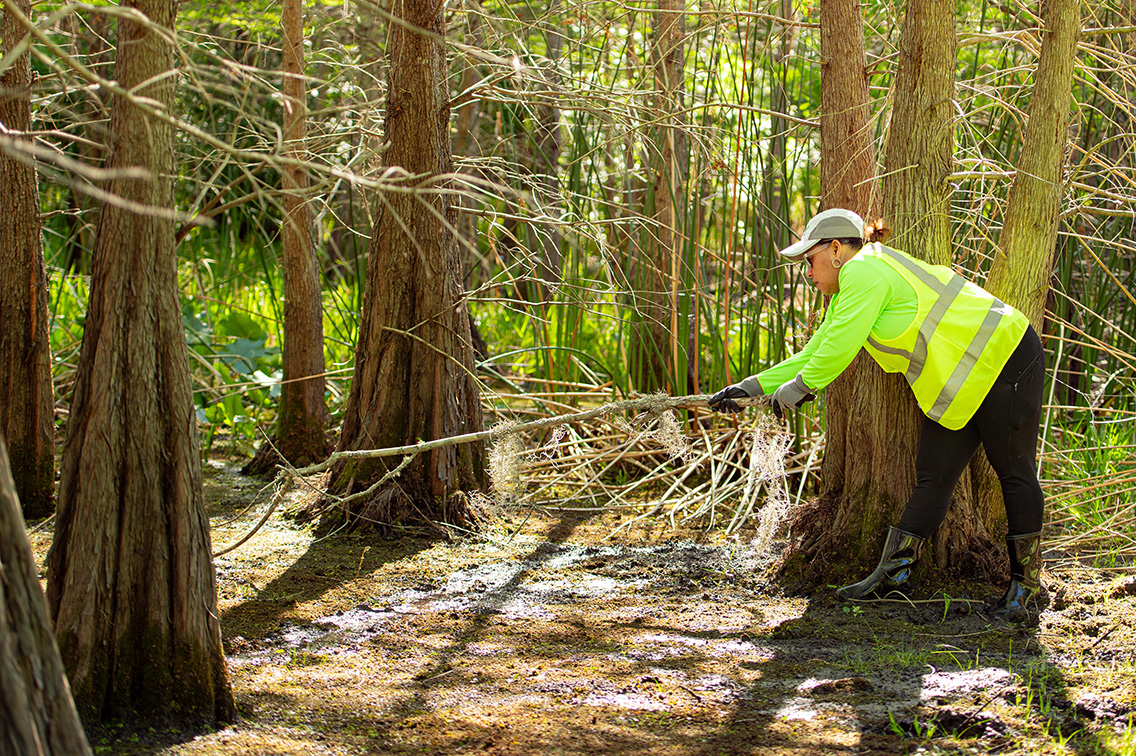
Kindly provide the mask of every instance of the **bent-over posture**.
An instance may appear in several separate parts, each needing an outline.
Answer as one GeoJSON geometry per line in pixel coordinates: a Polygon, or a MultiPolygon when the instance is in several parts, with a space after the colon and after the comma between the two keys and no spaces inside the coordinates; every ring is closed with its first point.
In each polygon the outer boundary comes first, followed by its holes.
{"type": "Polygon", "coordinates": [[[806,262],[808,277],[822,293],[832,296],[824,320],[803,349],[777,365],[716,392],[709,404],[717,410],[739,411],[735,398],[768,394],[778,415],[811,399],[845,370],[862,347],[885,371],[903,373],[924,415],[916,460],[916,486],[896,526],[889,529],[878,566],[866,579],[836,591],[845,600],[878,597],[905,584],[926,542],[945,518],[955,483],[981,444],[1001,483],[1007,517],[1011,586],[991,610],[1016,616],[1028,610],[1040,597],[1041,539],[1044,499],[1036,473],[1036,453],[1046,357],[1037,334],[1023,314],[946,267],[931,265],[882,244],[888,233],[881,220],[866,228],[857,213],[833,208],[811,218],[798,242],[780,252],[787,259],[806,262]]]}

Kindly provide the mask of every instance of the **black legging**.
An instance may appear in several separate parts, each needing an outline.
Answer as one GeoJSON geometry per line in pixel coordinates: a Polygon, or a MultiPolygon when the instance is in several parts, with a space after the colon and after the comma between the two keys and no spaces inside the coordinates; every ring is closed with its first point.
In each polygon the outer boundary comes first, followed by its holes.
{"type": "Polygon", "coordinates": [[[1044,498],[1036,472],[1036,453],[1045,371],[1045,355],[1036,331],[1030,326],[977,412],[963,428],[953,431],[924,416],[916,461],[916,485],[899,522],[900,529],[925,538],[930,537],[945,517],[956,482],[981,443],[991,465],[999,477],[1008,520],[1008,535],[1036,534],[1042,527],[1044,498]]]}

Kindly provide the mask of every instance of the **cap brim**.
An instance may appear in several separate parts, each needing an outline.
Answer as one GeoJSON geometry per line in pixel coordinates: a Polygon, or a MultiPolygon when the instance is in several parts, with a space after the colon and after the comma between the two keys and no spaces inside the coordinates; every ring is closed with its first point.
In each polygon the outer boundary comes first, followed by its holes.
{"type": "Polygon", "coordinates": [[[795,262],[800,260],[805,253],[813,246],[817,244],[816,240],[808,239],[803,239],[778,252],[781,256],[795,262]]]}

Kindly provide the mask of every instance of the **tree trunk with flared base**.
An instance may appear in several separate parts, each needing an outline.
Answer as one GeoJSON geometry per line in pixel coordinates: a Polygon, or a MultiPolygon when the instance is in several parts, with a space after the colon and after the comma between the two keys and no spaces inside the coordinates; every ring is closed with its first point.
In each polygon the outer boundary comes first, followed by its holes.
{"type": "MultiPolygon", "coordinates": [[[[283,380],[274,441],[262,445],[255,458],[242,470],[247,474],[269,474],[282,460],[299,468],[321,461],[331,453],[331,445],[327,436],[328,413],[325,398],[325,361],[323,349],[322,303],[318,267],[313,244],[311,219],[307,203],[308,177],[302,165],[290,164],[283,171],[285,217],[282,230],[285,303],[283,350],[283,380]]],[[[303,12],[300,0],[285,0],[282,11],[285,118],[285,155],[296,161],[305,160],[306,117],[303,43],[303,12]]]]}
{"type": "Polygon", "coordinates": [[[1042,332],[1046,300],[1053,269],[1053,253],[1057,243],[1062,199],[1065,192],[1064,175],[1074,73],[1080,25],[1080,0],[1044,3],[1043,41],[1019,160],[1006,211],[1006,220],[987,282],[990,291],[1026,314],[1037,331],[1042,332]]]}
{"type": "MultiPolygon", "coordinates": [[[[179,302],[172,216],[174,163],[172,128],[117,95],[112,106],[110,169],[143,169],[147,178],[115,178],[104,187],[143,212],[105,203],[99,217],[90,296],[62,462],[56,534],[47,562],[47,596],[62,657],[79,712],[88,723],[111,720],[194,727],[232,721],[235,711],[222,649],[208,523],[203,504],[201,464],[183,322],[179,302]]],[[[168,111],[173,104],[172,49],[154,29],[124,17],[120,19],[115,79],[124,88],[168,111]]],[[[160,28],[173,29],[176,0],[140,0],[129,4],[160,28]]]]}
{"type": "MultiPolygon", "coordinates": [[[[444,34],[443,6],[428,0],[395,0],[392,13],[404,23],[391,23],[389,34],[390,80],[386,111],[384,160],[387,178],[401,176],[401,191],[380,191],[374,206],[374,226],[353,379],[338,449],[342,450],[392,447],[482,430],[479,390],[474,375],[468,311],[463,298],[460,256],[455,237],[456,212],[444,177],[452,171],[445,51],[433,36],[444,34]]],[[[473,514],[462,493],[485,488],[484,445],[480,443],[441,447],[411,461],[398,477],[349,507],[321,508],[324,527],[340,524],[384,527],[411,522],[467,523],[473,514]]],[[[327,492],[336,496],[366,490],[399,461],[367,460],[341,462],[332,469],[327,492]]]]}
{"type": "MultiPolygon", "coordinates": [[[[1006,211],[1006,220],[987,282],[987,288],[993,294],[1026,314],[1039,334],[1044,332],[1045,307],[1054,266],[1060,219],[1061,203],[1065,193],[1064,175],[1074,73],[1081,22],[1081,0],[1045,4],[1043,23],[1044,35],[1021,153],[1006,211]]],[[[996,476],[984,458],[971,464],[970,475],[973,486],[984,507],[996,511],[1002,504],[1001,489],[996,476]]]]}

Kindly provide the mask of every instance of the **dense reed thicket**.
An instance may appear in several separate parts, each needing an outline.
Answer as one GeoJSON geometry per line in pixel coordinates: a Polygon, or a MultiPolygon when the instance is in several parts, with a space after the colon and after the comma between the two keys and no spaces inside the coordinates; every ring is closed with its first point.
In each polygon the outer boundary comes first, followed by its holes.
{"type": "MultiPolygon", "coordinates": [[[[464,1],[449,9],[452,126],[469,307],[484,347],[481,363],[486,410],[504,415],[587,405],[635,393],[639,328],[657,326],[667,343],[652,342],[670,394],[709,392],[783,358],[805,341],[823,305],[802,276],[775,255],[817,208],[821,51],[815,3],[767,0],[744,4],[710,0],[684,9],[680,77],[664,87],[656,44],[657,4],[464,1]],[[666,271],[651,271],[649,250],[665,236],[678,238],[666,271]],[[669,306],[661,319],[643,286],[653,274],[665,281],[669,306]],[[680,211],[662,227],[655,211],[663,198],[680,211]],[[663,167],[681,179],[667,183],[671,198],[655,197],[663,167]]],[[[199,414],[208,442],[220,430],[243,452],[257,442],[256,428],[270,426],[279,372],[282,309],[278,266],[282,161],[279,6],[264,0],[186,4],[179,21],[178,178],[177,208],[184,315],[195,360],[199,414]]],[[[1056,523],[1079,539],[1136,535],[1128,507],[1135,484],[1136,312],[1132,201],[1136,193],[1136,21],[1127,2],[1105,0],[1085,7],[1069,142],[1067,186],[1046,327],[1051,372],[1042,456],[1056,523]]],[[[371,196],[393,188],[375,169],[384,107],[384,11],[379,3],[308,2],[310,200],[323,264],[330,395],[333,411],[341,406],[356,334],[371,196]]],[[[58,400],[63,413],[81,331],[88,267],[105,145],[113,28],[123,9],[49,3],[36,5],[35,103],[58,400]]],[[[1040,46],[1037,9],[1020,0],[999,4],[959,2],[955,168],[951,208],[956,265],[982,282],[997,244],[1040,46]]],[[[884,145],[902,2],[864,2],[876,143],[884,145]]],[[[807,473],[823,446],[824,404],[796,419],[798,472],[807,473]]],[[[687,495],[665,483],[655,498],[687,495]]]]}

